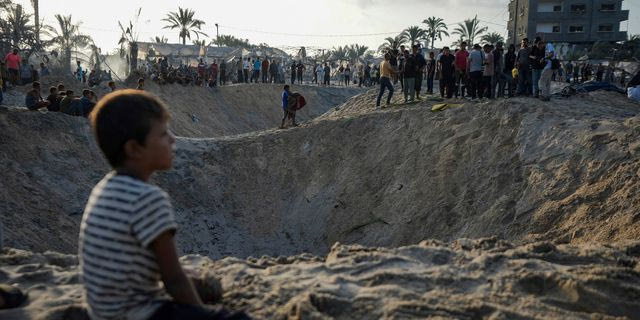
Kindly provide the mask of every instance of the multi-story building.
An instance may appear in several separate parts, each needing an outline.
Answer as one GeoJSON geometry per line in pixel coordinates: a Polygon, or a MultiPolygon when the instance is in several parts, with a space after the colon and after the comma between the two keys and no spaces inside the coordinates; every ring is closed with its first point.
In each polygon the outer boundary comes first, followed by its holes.
{"type": "Polygon", "coordinates": [[[627,33],[620,30],[620,23],[627,20],[629,16],[629,10],[622,10],[622,0],[509,0],[508,44],[517,44],[525,37],[532,41],[536,36],[540,36],[546,41],[571,45],[589,45],[599,41],[613,42],[627,40],[627,33]]]}

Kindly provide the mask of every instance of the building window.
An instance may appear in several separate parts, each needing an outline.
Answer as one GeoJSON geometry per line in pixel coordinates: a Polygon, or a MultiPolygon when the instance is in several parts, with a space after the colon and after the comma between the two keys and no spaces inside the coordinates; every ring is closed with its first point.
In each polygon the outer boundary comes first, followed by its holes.
{"type": "Polygon", "coordinates": [[[601,11],[615,11],[615,4],[608,3],[606,4],[602,4],[600,10],[601,11]]]}
{"type": "Polygon", "coordinates": [[[613,25],[611,24],[603,24],[598,26],[598,32],[613,32],[613,25]]]}
{"type": "Polygon", "coordinates": [[[562,6],[560,5],[554,5],[553,8],[553,12],[561,12],[562,10],[562,6]]]}
{"type": "Polygon", "coordinates": [[[574,25],[569,27],[569,32],[572,33],[583,33],[584,31],[584,26],[578,25],[574,25]]]}
{"type": "Polygon", "coordinates": [[[552,29],[552,33],[560,33],[561,31],[561,30],[560,26],[556,25],[557,26],[553,26],[552,29]]]}
{"type": "Polygon", "coordinates": [[[578,13],[582,13],[586,12],[586,5],[584,4],[572,4],[571,7],[571,12],[578,13]]]}

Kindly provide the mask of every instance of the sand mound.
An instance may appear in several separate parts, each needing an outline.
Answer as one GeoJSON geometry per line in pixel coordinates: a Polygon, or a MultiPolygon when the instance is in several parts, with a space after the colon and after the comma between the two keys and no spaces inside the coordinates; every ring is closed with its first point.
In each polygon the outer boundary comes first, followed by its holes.
{"type": "MultiPolygon", "coordinates": [[[[519,247],[493,238],[474,240],[460,239],[448,245],[435,241],[426,241],[417,245],[388,249],[335,244],[325,259],[306,254],[288,257],[211,260],[205,257],[193,255],[182,258],[183,264],[205,276],[220,278],[225,292],[222,304],[230,308],[244,310],[257,319],[398,319],[434,317],[440,319],[610,319],[617,317],[639,320],[640,300],[640,242],[604,246],[596,245],[556,245],[543,241],[519,247]]],[[[1,319],[85,319],[75,256],[48,252],[41,255],[9,248],[0,257],[0,281],[16,284],[30,295],[30,299],[24,307],[0,312],[1,319]]]]}
{"type": "MultiPolygon", "coordinates": [[[[401,246],[433,238],[446,241],[491,236],[517,242],[544,239],[561,243],[606,242],[640,238],[640,177],[640,116],[640,106],[615,94],[598,92],[542,105],[533,99],[513,99],[485,104],[472,104],[438,113],[429,112],[433,101],[381,111],[368,110],[346,115],[329,115],[299,128],[285,131],[274,130],[212,139],[179,138],[175,169],[154,179],[172,195],[182,230],[177,238],[184,253],[197,253],[215,258],[227,256],[288,255],[306,252],[325,255],[335,241],[373,246],[401,246]]],[[[52,249],[67,253],[75,253],[79,218],[91,187],[108,170],[91,139],[85,121],[63,115],[0,110],[0,162],[5,169],[0,174],[0,195],[3,199],[7,245],[37,251],[52,249]]],[[[373,108],[367,95],[350,101],[351,105],[373,108]]]]}
{"type": "MultiPolygon", "coordinates": [[[[213,88],[177,85],[158,85],[151,81],[147,81],[145,89],[161,98],[167,105],[172,116],[171,129],[178,136],[203,138],[239,134],[279,127],[282,118],[281,97],[283,84],[249,84],[231,85],[213,88]]],[[[309,104],[297,113],[297,120],[301,122],[308,121],[343,103],[349,98],[365,91],[355,87],[323,87],[308,85],[292,85],[291,90],[302,94],[309,104]]],[[[92,89],[100,98],[110,92],[106,82],[92,88],[87,88],[71,77],[49,76],[41,80],[43,92],[48,92],[48,87],[63,83],[66,89],[74,91],[75,96],[80,96],[84,89],[92,89]]],[[[3,103],[6,106],[24,106],[24,93],[31,89],[28,85],[9,91],[3,103]]],[[[135,88],[136,84],[128,84],[117,82],[117,88],[135,88]]]]}

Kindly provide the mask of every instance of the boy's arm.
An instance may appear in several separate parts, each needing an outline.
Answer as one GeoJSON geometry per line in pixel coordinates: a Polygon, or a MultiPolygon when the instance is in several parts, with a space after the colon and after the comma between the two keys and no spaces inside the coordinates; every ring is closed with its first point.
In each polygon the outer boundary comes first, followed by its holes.
{"type": "Polygon", "coordinates": [[[194,305],[203,305],[192,283],[187,277],[182,268],[179,262],[176,250],[172,231],[166,231],[158,236],[151,244],[150,247],[155,254],[162,279],[167,291],[174,299],[178,303],[194,305]]]}

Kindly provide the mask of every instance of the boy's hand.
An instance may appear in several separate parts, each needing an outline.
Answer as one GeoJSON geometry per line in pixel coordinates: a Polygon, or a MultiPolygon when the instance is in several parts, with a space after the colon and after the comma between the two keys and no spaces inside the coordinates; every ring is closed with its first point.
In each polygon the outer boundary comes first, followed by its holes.
{"type": "Polygon", "coordinates": [[[150,245],[151,250],[155,253],[156,259],[164,285],[168,293],[173,297],[176,302],[185,304],[196,305],[203,305],[192,283],[185,274],[179,262],[172,231],[166,231],[158,236],[150,245]]]}

